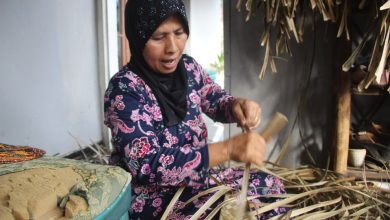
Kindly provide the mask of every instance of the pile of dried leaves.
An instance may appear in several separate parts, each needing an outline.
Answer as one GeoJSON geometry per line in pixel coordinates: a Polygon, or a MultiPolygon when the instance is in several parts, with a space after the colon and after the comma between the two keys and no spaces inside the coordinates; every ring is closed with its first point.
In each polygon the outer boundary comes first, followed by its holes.
{"type": "MultiPolygon", "coordinates": [[[[248,204],[252,211],[246,211],[244,219],[256,219],[256,216],[279,207],[285,207],[291,209],[287,213],[276,216],[270,219],[340,219],[344,218],[351,219],[390,219],[390,174],[386,169],[382,169],[383,179],[375,181],[365,179],[364,176],[365,170],[361,170],[363,175],[363,179],[354,177],[342,176],[331,171],[312,167],[303,167],[296,169],[285,168],[274,164],[269,164],[265,167],[253,169],[268,173],[278,177],[283,180],[288,193],[283,195],[257,195],[247,197],[248,204]],[[274,203],[257,205],[255,210],[251,204],[251,200],[260,197],[276,197],[285,199],[274,203]]],[[[196,219],[203,214],[206,209],[219,199],[224,197],[226,199],[214,209],[205,219],[211,219],[221,210],[220,218],[225,220],[236,219],[240,214],[238,209],[240,192],[236,192],[235,196],[230,194],[232,190],[229,186],[221,185],[203,192],[192,198],[185,203],[189,203],[205,195],[213,194],[211,198],[200,208],[191,219],[196,219]]],[[[180,189],[172,201],[170,206],[166,209],[165,214],[162,219],[169,219],[169,212],[173,210],[173,205],[183,189],[180,189]]]]}

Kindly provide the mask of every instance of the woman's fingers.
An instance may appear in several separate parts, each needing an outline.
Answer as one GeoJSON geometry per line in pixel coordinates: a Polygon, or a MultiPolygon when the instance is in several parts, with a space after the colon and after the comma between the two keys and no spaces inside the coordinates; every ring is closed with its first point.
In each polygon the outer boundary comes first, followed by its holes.
{"type": "Polygon", "coordinates": [[[239,98],[238,98],[234,104],[233,109],[233,113],[239,126],[243,128],[256,129],[254,128],[258,127],[261,121],[261,109],[257,102],[250,100],[239,98]]]}
{"type": "Polygon", "coordinates": [[[261,109],[257,104],[256,102],[257,107],[255,107],[256,109],[256,111],[252,117],[252,119],[250,120],[248,120],[248,125],[251,130],[255,129],[256,128],[260,125],[261,121],[261,109]]]}
{"type": "Polygon", "coordinates": [[[246,126],[251,129],[254,129],[258,127],[261,121],[261,109],[257,103],[253,101],[249,100],[245,100],[245,101],[242,106],[244,114],[246,117],[246,126]]]}
{"type": "Polygon", "coordinates": [[[243,110],[244,110],[241,105],[242,104],[238,103],[237,104],[234,109],[234,112],[236,120],[238,124],[238,126],[242,127],[243,129],[246,125],[246,117],[243,110]]]}

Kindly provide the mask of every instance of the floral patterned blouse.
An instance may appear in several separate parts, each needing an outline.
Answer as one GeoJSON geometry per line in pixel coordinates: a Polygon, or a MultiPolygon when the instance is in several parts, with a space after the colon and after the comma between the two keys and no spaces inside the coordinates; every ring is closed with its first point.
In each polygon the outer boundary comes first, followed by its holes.
{"type": "MultiPolygon", "coordinates": [[[[114,148],[110,161],[114,165],[120,166],[130,172],[132,176],[132,203],[129,211],[131,219],[159,219],[179,187],[186,185],[186,189],[177,203],[182,203],[200,191],[210,187],[212,183],[208,176],[210,172],[207,138],[207,129],[201,114],[203,112],[215,121],[226,123],[235,122],[230,108],[235,98],[225,92],[219,85],[215,84],[196,61],[187,55],[183,55],[184,64],[187,71],[188,84],[187,97],[187,114],[182,122],[174,126],[166,127],[163,122],[163,118],[157,101],[149,86],[127,66],[120,70],[111,80],[104,96],[105,124],[111,129],[114,148]]],[[[184,219],[194,213],[202,203],[200,199],[190,206],[175,215],[174,219],[184,219]]],[[[281,187],[277,187],[279,194],[282,187],[280,182],[281,187]]],[[[233,183],[240,178],[234,177],[233,183]]]]}

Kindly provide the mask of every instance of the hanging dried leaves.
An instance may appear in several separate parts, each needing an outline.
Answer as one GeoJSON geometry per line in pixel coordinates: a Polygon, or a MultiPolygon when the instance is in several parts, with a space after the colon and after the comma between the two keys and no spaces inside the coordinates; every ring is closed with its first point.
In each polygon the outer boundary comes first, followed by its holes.
{"type": "MultiPolygon", "coordinates": [[[[348,39],[349,37],[348,26],[346,20],[348,13],[347,1],[342,2],[331,0],[310,0],[310,2],[297,0],[246,0],[245,5],[247,13],[246,21],[249,21],[251,17],[257,16],[256,12],[262,7],[265,9],[264,18],[264,30],[260,42],[261,45],[266,47],[263,64],[260,71],[259,78],[263,79],[268,66],[270,66],[273,73],[277,72],[274,53],[276,57],[284,55],[292,55],[290,47],[290,41],[293,37],[296,43],[302,43],[306,18],[307,2],[310,3],[309,8],[315,11],[319,11],[322,15],[324,21],[329,21],[336,22],[337,18],[335,11],[339,6],[343,6],[344,10],[341,16],[342,17],[338,34],[338,37],[345,33],[348,39]],[[271,40],[272,33],[275,32],[276,36],[275,45],[271,40]]],[[[240,12],[243,4],[243,0],[238,0],[236,7],[240,12]]]]}
{"type": "MultiPolygon", "coordinates": [[[[240,12],[244,4],[247,12],[246,21],[252,18],[264,20],[264,29],[260,41],[260,45],[265,47],[265,51],[263,63],[258,78],[263,79],[269,66],[274,74],[277,72],[275,58],[285,55],[292,56],[290,45],[292,38],[298,43],[302,43],[304,39],[304,31],[307,11],[311,10],[315,13],[320,13],[322,17],[323,21],[338,23],[338,29],[336,37],[340,37],[345,36],[349,41],[351,37],[348,25],[348,17],[351,11],[352,0],[312,0],[308,1],[298,0],[238,0],[236,7],[240,12]],[[263,8],[265,13],[255,13],[263,8]],[[271,36],[276,35],[275,41],[271,36]]],[[[384,16],[378,16],[382,20],[377,27],[373,28],[378,30],[377,41],[376,45],[372,50],[372,57],[370,62],[369,73],[365,80],[361,82],[360,89],[367,88],[374,79],[379,80],[379,76],[384,70],[389,53],[388,39],[389,27],[389,20],[390,0],[381,6],[378,5],[382,11],[377,10],[380,15],[384,14],[384,16]]],[[[369,33],[368,33],[346,61],[342,67],[343,71],[349,71],[365,46],[368,39],[369,33]]],[[[368,4],[366,0],[360,0],[358,7],[360,9],[364,7],[368,4]]],[[[372,28],[366,32],[373,32],[372,28]]]]}

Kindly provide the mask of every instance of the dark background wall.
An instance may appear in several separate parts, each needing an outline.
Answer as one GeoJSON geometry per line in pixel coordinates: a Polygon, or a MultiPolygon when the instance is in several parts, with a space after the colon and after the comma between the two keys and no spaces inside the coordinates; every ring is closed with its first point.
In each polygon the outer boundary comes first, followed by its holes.
{"type": "MultiPolygon", "coordinates": [[[[288,127],[281,132],[268,146],[268,153],[271,162],[275,159],[284,143],[288,143],[289,146],[280,164],[291,166],[310,163],[305,148],[312,154],[315,162],[320,166],[325,166],[332,144],[332,133],[334,129],[334,108],[336,100],[334,93],[334,78],[336,70],[334,64],[334,57],[342,48],[335,48],[336,34],[334,24],[326,24],[322,21],[322,17],[316,16],[313,24],[313,17],[309,16],[306,20],[303,44],[296,44],[294,38],[291,42],[293,57],[285,56],[287,60],[277,60],[278,73],[273,74],[268,69],[262,81],[258,77],[263,60],[265,48],[260,46],[260,39],[263,29],[263,9],[257,12],[258,16],[253,17],[249,22],[245,21],[246,13],[244,8],[239,13],[236,8],[236,1],[224,1],[225,47],[225,86],[234,95],[248,98],[258,101],[262,108],[262,123],[259,130],[270,120],[274,113],[278,111],[286,115],[289,120],[288,127]]],[[[227,132],[232,135],[242,132],[237,127],[231,125],[227,132]]]]}

